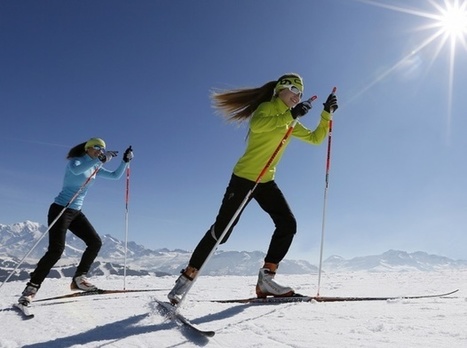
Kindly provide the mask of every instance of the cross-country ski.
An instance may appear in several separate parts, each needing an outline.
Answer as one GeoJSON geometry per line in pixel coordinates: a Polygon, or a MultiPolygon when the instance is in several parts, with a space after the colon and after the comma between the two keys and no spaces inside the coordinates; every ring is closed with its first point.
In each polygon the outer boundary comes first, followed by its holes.
{"type": "Polygon", "coordinates": [[[158,291],[162,291],[162,289],[130,289],[126,290],[122,289],[118,290],[104,289],[96,289],[98,290],[77,292],[51,297],[34,300],[34,302],[40,302],[56,300],[62,299],[82,297],[98,295],[123,294],[128,293],[151,292],[158,291]]]}
{"type": "Polygon", "coordinates": [[[240,303],[263,304],[275,304],[297,302],[345,302],[368,301],[383,301],[401,299],[412,299],[435,298],[440,298],[448,296],[458,292],[460,290],[458,289],[452,291],[443,293],[411,296],[394,296],[370,297],[334,296],[313,296],[297,295],[289,297],[277,297],[255,298],[234,299],[220,300],[212,300],[209,302],[228,303],[240,303]]]}

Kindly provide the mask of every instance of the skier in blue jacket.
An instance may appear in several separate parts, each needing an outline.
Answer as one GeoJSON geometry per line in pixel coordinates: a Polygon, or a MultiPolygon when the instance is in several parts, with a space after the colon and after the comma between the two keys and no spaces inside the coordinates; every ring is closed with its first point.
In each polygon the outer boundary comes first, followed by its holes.
{"type": "Polygon", "coordinates": [[[61,257],[65,247],[66,231],[70,231],[85,242],[86,248],[77,267],[70,286],[71,290],[92,291],[98,289],[85,277],[99,252],[102,242],[98,234],[81,210],[85,196],[96,177],[119,180],[133,157],[131,146],[125,150],[122,161],[116,170],[110,171],[101,166],[117,155],[117,151],[106,151],[105,141],[99,138],[91,138],[91,139],[72,148],[67,155],[68,163],[66,167],[62,189],[51,205],[48,212],[49,236],[48,250],[39,261],[18,302],[24,305],[29,305],[51,269],[61,257]]]}

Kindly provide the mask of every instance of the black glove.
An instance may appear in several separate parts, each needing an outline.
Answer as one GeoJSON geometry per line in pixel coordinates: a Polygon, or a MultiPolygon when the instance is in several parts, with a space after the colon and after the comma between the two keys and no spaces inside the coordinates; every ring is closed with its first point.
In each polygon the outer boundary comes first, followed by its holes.
{"type": "Polygon", "coordinates": [[[101,153],[98,157],[98,158],[102,163],[106,163],[110,161],[112,158],[117,156],[118,152],[119,151],[107,151],[103,153],[101,153]]]}
{"type": "Polygon", "coordinates": [[[298,104],[293,108],[291,110],[292,117],[295,119],[298,117],[303,117],[312,107],[311,101],[309,100],[307,100],[298,104]]]}
{"type": "Polygon", "coordinates": [[[325,111],[330,112],[328,113],[335,112],[338,108],[337,99],[336,95],[331,93],[328,97],[325,103],[323,103],[324,109],[325,111]]]}
{"type": "Polygon", "coordinates": [[[134,156],[131,145],[125,151],[123,155],[123,161],[127,163],[130,162],[133,158],[134,156]]]}

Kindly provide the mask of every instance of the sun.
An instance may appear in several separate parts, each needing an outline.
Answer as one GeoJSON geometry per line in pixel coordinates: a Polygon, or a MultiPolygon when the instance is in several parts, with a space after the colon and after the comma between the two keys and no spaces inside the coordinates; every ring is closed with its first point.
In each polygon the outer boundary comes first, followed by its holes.
{"type": "Polygon", "coordinates": [[[461,41],[465,44],[465,39],[467,35],[467,2],[464,2],[461,6],[457,0],[456,2],[452,3],[445,2],[445,8],[438,8],[440,13],[437,18],[438,22],[437,24],[444,35],[453,40],[457,39],[461,41]]]}
{"type": "Polygon", "coordinates": [[[416,29],[431,31],[431,34],[414,50],[418,51],[439,39],[438,52],[449,40],[454,47],[459,41],[467,51],[467,0],[428,0],[426,3],[430,4],[434,10],[430,12],[426,10],[416,9],[395,5],[373,0],[355,0],[360,2],[394,11],[400,12],[420,17],[427,19],[427,23],[423,26],[416,29]]]}
{"type": "Polygon", "coordinates": [[[394,5],[394,0],[354,0],[359,2],[419,17],[426,19],[426,23],[420,27],[413,29],[427,32],[426,38],[416,45],[409,54],[403,57],[392,66],[384,71],[374,80],[355,96],[355,98],[368,90],[375,84],[381,81],[400,67],[407,63],[420,52],[429,46],[436,45],[431,63],[435,61],[445,46],[447,46],[449,55],[448,78],[447,123],[447,140],[450,136],[453,88],[456,52],[460,43],[467,52],[467,0],[427,0],[426,2],[420,1],[421,5],[425,7],[426,3],[432,6],[431,10],[409,8],[405,5],[400,6],[394,5]]]}

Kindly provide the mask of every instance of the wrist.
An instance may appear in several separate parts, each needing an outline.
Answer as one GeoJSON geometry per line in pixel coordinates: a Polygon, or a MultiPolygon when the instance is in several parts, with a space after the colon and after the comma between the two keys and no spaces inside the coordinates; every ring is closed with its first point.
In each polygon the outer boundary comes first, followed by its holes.
{"type": "Polygon", "coordinates": [[[323,110],[321,114],[321,118],[327,121],[329,121],[333,118],[332,117],[331,113],[325,110],[323,110]]]}
{"type": "Polygon", "coordinates": [[[294,120],[299,116],[297,115],[293,115],[296,113],[292,112],[292,109],[287,110],[289,111],[288,113],[293,120],[294,120]]]}

